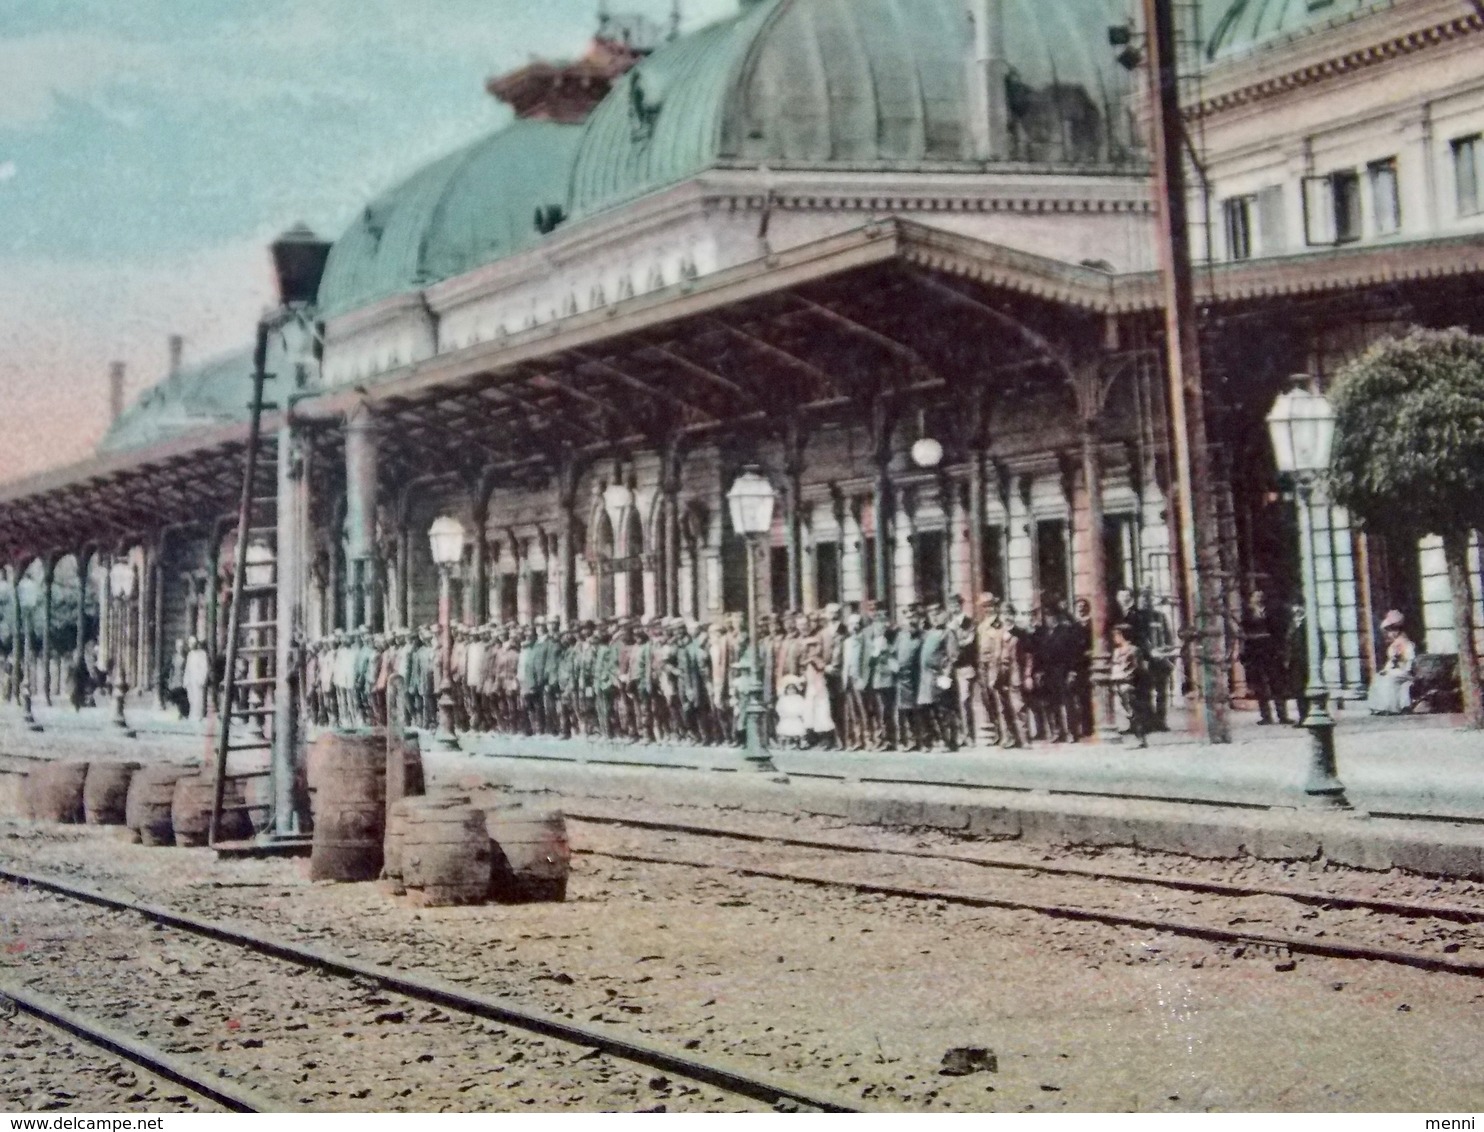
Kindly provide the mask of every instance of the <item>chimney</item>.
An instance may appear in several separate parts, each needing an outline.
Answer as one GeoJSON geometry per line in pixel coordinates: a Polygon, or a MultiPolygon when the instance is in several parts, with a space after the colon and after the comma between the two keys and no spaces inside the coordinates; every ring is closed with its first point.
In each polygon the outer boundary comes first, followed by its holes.
{"type": "Polygon", "coordinates": [[[110,419],[111,423],[116,423],[122,415],[124,408],[124,398],[125,364],[120,361],[110,362],[109,373],[109,393],[110,419]]]}
{"type": "Polygon", "coordinates": [[[1004,0],[969,0],[973,34],[969,64],[969,101],[973,156],[979,160],[1002,161],[1009,158],[1008,125],[1005,86],[1007,68],[1004,50],[1005,40],[1004,0]]]}
{"type": "Polygon", "coordinates": [[[183,337],[179,335],[171,335],[168,339],[169,365],[168,376],[174,378],[180,372],[183,352],[183,337]]]}

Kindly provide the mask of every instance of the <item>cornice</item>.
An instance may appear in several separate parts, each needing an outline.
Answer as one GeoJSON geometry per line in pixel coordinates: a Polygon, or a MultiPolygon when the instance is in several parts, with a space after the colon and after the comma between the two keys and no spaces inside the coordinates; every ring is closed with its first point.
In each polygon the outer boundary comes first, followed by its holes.
{"type": "Polygon", "coordinates": [[[413,291],[383,299],[326,320],[326,342],[331,345],[352,337],[368,329],[378,329],[390,325],[401,316],[413,314],[425,317],[428,313],[422,292],[413,291]]]}
{"type": "Polygon", "coordinates": [[[1222,88],[1186,109],[1187,117],[1207,117],[1285,95],[1464,39],[1484,31],[1484,14],[1477,10],[1459,11],[1463,4],[1428,4],[1428,8],[1453,9],[1456,14],[1418,26],[1405,26],[1399,21],[1419,15],[1409,8],[1399,8],[1356,20],[1347,36],[1332,29],[1327,37],[1314,32],[1280,48],[1277,55],[1262,53],[1214,66],[1208,73],[1207,82],[1222,88]],[[1254,76],[1242,82],[1243,72],[1254,76]],[[1316,45],[1324,48],[1317,54],[1313,49],[1316,45]]]}

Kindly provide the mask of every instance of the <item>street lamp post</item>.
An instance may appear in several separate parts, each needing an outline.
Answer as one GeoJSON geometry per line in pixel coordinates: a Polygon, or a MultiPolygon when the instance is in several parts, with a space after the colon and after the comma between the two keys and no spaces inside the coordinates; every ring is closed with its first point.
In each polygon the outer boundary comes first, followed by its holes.
{"type": "Polygon", "coordinates": [[[1293,479],[1296,490],[1301,537],[1301,559],[1308,655],[1305,695],[1309,708],[1303,724],[1311,738],[1310,765],[1304,791],[1309,803],[1317,808],[1350,809],[1344,786],[1337,775],[1334,735],[1335,722],[1328,710],[1328,694],[1321,665],[1322,628],[1320,624],[1317,579],[1313,538],[1313,505],[1322,475],[1329,466],[1335,429],[1335,414],[1326,397],[1310,388],[1308,375],[1296,375],[1292,389],[1279,396],[1267,419],[1278,472],[1293,479]]]}
{"type": "Polygon", "coordinates": [[[125,699],[128,687],[127,676],[124,667],[126,652],[124,627],[127,621],[126,604],[132,597],[135,581],[133,566],[123,559],[114,562],[109,573],[109,584],[115,607],[114,623],[119,640],[111,643],[111,653],[113,680],[114,715],[112,723],[123,737],[135,738],[135,733],[129,726],[125,717],[125,699]]]}
{"type": "Polygon", "coordinates": [[[432,558],[439,571],[439,626],[440,642],[438,670],[438,726],[434,742],[444,750],[459,750],[459,742],[454,729],[453,705],[450,668],[452,644],[451,605],[451,579],[453,569],[462,557],[464,542],[464,528],[458,520],[450,516],[440,516],[431,526],[429,536],[432,558]]]}
{"type": "Polygon", "coordinates": [[[762,701],[762,684],[757,647],[757,589],[756,574],[759,540],[771,531],[776,495],[774,487],[755,467],[749,467],[737,478],[727,495],[733,529],[746,539],[748,547],[747,579],[748,595],[748,649],[734,686],[743,703],[744,761],[751,770],[775,774],[777,769],[768,753],[764,720],[767,710],[762,701]]]}

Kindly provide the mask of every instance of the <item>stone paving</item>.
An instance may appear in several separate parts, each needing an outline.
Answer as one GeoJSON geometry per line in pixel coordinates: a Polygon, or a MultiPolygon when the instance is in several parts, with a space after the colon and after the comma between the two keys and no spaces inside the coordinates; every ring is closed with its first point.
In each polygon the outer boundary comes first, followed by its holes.
{"type": "MultiPolygon", "coordinates": [[[[1237,712],[1232,744],[1212,747],[1193,738],[1182,716],[1171,717],[1176,730],[1153,736],[1146,751],[1125,745],[1039,744],[1019,751],[975,746],[953,754],[859,753],[820,750],[775,750],[770,753],[779,770],[791,777],[832,779],[840,782],[945,786],[1247,806],[1302,806],[1310,743],[1307,733],[1295,727],[1258,726],[1254,712],[1237,712]]],[[[1425,716],[1375,719],[1353,710],[1337,713],[1336,744],[1340,774],[1354,807],[1377,814],[1484,820],[1484,733],[1462,729],[1456,716],[1425,716]]],[[[744,762],[738,749],[485,734],[460,736],[460,749],[467,753],[511,759],[678,770],[737,770],[744,762]]],[[[25,733],[13,704],[0,708],[0,740],[25,749],[42,749],[65,736],[91,735],[111,749],[128,750],[128,741],[118,737],[107,709],[36,708],[36,717],[46,731],[34,737],[25,733]]],[[[203,725],[178,720],[173,713],[136,705],[128,715],[142,745],[165,743],[180,754],[210,749],[203,725]]],[[[431,735],[422,736],[424,750],[435,747],[431,735]]]]}

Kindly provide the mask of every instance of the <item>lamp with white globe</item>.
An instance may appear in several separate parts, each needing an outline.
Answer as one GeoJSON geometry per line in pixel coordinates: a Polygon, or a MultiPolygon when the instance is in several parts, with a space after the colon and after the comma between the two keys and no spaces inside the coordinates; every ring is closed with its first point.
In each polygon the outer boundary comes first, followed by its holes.
{"type": "Polygon", "coordinates": [[[437,672],[439,689],[438,696],[438,727],[434,741],[445,750],[458,749],[459,743],[454,730],[453,704],[449,666],[452,652],[451,587],[452,571],[462,558],[465,535],[463,525],[453,516],[442,516],[434,521],[428,534],[432,559],[439,572],[439,594],[438,623],[440,640],[437,672]]]}
{"type": "Polygon", "coordinates": [[[757,563],[759,542],[772,531],[776,492],[771,482],[755,467],[748,467],[737,477],[727,495],[732,528],[747,540],[748,648],[745,657],[739,658],[734,686],[743,704],[743,722],[745,739],[744,758],[749,768],[763,772],[777,772],[767,750],[763,720],[768,710],[762,701],[762,686],[757,653],[757,563]]]}
{"type": "Polygon", "coordinates": [[[1345,788],[1337,776],[1334,740],[1335,721],[1328,711],[1328,696],[1321,664],[1321,628],[1319,619],[1314,526],[1315,498],[1331,459],[1336,421],[1332,405],[1322,394],[1311,388],[1308,375],[1295,375],[1291,389],[1278,397],[1267,419],[1278,473],[1293,480],[1297,495],[1308,659],[1305,694],[1308,711],[1303,723],[1311,736],[1310,767],[1303,791],[1311,804],[1320,808],[1349,809],[1345,788]]]}

